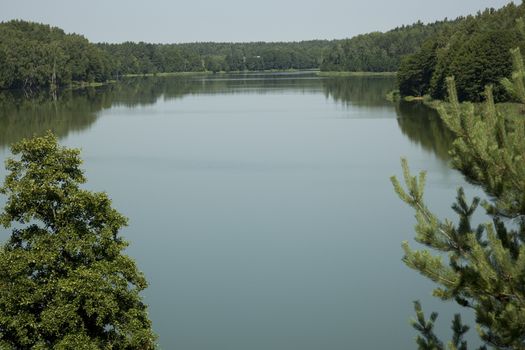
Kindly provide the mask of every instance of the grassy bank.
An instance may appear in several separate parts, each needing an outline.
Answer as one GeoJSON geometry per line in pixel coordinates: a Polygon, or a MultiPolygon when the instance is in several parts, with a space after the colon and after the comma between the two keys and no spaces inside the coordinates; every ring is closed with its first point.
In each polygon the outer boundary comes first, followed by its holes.
{"type": "MultiPolygon", "coordinates": [[[[522,103],[508,102],[504,102],[500,103],[496,103],[496,108],[498,112],[505,116],[509,118],[519,117],[523,118],[525,115],[525,107],[522,103]]],[[[427,95],[423,96],[408,96],[402,97],[402,100],[409,102],[415,102],[422,103],[428,107],[437,110],[442,106],[447,104],[447,101],[432,99],[430,96],[427,95]]],[[[463,102],[461,105],[472,104],[476,110],[480,112],[486,105],[482,102],[477,103],[467,102],[463,102]]]]}
{"type": "Polygon", "coordinates": [[[124,77],[158,77],[181,76],[197,76],[201,75],[224,74],[229,74],[252,73],[282,73],[305,72],[315,72],[319,73],[319,69],[272,69],[270,70],[266,70],[254,71],[250,70],[240,71],[222,71],[214,72],[210,71],[188,72],[168,72],[156,73],[134,74],[128,74],[122,76],[124,77]]]}
{"type": "Polygon", "coordinates": [[[209,71],[202,71],[200,72],[167,72],[155,73],[133,74],[127,74],[123,75],[124,78],[135,77],[159,77],[180,76],[187,76],[204,75],[213,74],[213,72],[209,71]]]}
{"type": "Polygon", "coordinates": [[[355,72],[335,71],[319,71],[316,75],[323,77],[346,77],[377,76],[396,76],[397,72],[355,72]]]}
{"type": "Polygon", "coordinates": [[[69,84],[66,88],[72,89],[93,88],[103,86],[110,84],[113,84],[117,82],[116,80],[108,80],[110,81],[102,82],[90,82],[74,81],[69,84]]]}

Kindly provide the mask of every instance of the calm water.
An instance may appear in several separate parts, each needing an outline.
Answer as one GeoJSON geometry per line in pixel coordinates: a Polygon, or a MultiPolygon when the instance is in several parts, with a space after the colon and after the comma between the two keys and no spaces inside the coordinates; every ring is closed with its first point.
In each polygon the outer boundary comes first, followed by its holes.
{"type": "MultiPolygon", "coordinates": [[[[131,243],[128,253],[135,258],[151,284],[144,294],[162,349],[201,350],[415,349],[414,333],[407,322],[413,313],[412,300],[421,299],[427,312],[440,311],[439,328],[446,334],[454,307],[431,298],[432,284],[402,264],[400,242],[413,239],[413,212],[399,201],[391,188],[389,176],[400,173],[399,157],[406,156],[414,170],[428,169],[427,201],[437,213],[452,217],[450,206],[457,187],[464,184],[460,175],[447,167],[447,149],[451,138],[433,112],[417,104],[392,105],[383,98],[396,82],[391,78],[351,78],[323,79],[307,74],[225,75],[184,78],[135,79],[101,89],[62,94],[56,103],[43,98],[26,99],[12,94],[0,95],[0,161],[8,157],[8,145],[23,137],[53,129],[65,145],[82,148],[89,189],[108,192],[119,210],[130,218],[130,226],[122,232],[131,243]]],[[[9,232],[0,230],[0,239],[5,239],[9,232]]],[[[467,194],[475,193],[467,185],[467,194]]]]}

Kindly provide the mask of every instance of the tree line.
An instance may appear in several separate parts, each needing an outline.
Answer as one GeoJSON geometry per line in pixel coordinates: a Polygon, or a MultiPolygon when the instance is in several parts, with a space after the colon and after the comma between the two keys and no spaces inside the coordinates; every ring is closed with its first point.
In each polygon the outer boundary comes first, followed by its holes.
{"type": "Polygon", "coordinates": [[[67,84],[73,81],[105,81],[111,78],[113,66],[111,57],[105,52],[96,47],[81,35],[64,33],[62,29],[47,25],[17,20],[4,23],[0,23],[0,88],[21,88],[31,91],[41,87],[60,86],[67,84]]]}
{"type": "Polygon", "coordinates": [[[444,99],[446,90],[445,77],[455,76],[459,100],[480,101],[483,97],[483,90],[486,84],[495,84],[494,95],[496,102],[510,98],[499,82],[502,78],[510,76],[510,49],[514,47],[525,48],[525,42],[514,24],[516,19],[525,15],[525,4],[518,5],[510,4],[498,10],[488,9],[471,16],[425,24],[421,22],[396,28],[384,33],[376,32],[360,35],[344,40],[317,40],[294,42],[215,43],[211,42],[176,44],[155,44],[142,42],[106,43],[91,44],[84,36],[76,34],[66,34],[62,29],[43,24],[17,20],[0,23],[0,89],[22,89],[31,91],[44,87],[56,88],[76,82],[101,82],[116,80],[125,75],[158,74],[172,72],[198,72],[283,70],[290,69],[320,69],[324,71],[356,71],[375,72],[398,71],[399,92],[405,96],[411,95],[420,96],[427,94],[437,99],[444,99]]]}
{"type": "Polygon", "coordinates": [[[450,21],[446,20],[424,25],[421,21],[411,25],[398,27],[385,33],[379,32],[374,32],[356,36],[352,38],[336,42],[326,54],[320,67],[324,71],[343,71],[366,72],[393,72],[398,70],[402,57],[415,53],[424,41],[440,32],[444,28],[449,26],[456,21],[450,21]]]}
{"type": "Polygon", "coordinates": [[[129,74],[151,74],[173,72],[195,72],[244,71],[300,69],[311,69],[318,68],[322,60],[323,53],[332,43],[327,40],[317,40],[297,42],[285,42],[267,43],[263,42],[241,43],[214,43],[210,42],[179,44],[159,44],[126,42],[118,44],[103,43],[95,44],[78,34],[66,34],[62,29],[43,24],[17,20],[0,23],[0,89],[22,89],[31,91],[44,87],[57,87],[67,85],[73,82],[105,82],[129,74]]]}
{"type": "Polygon", "coordinates": [[[478,102],[484,99],[484,90],[486,85],[494,85],[494,97],[497,102],[508,100],[510,96],[500,83],[501,79],[511,75],[511,49],[516,47],[525,48],[525,41],[515,21],[525,15],[525,4],[516,5],[511,3],[498,10],[488,9],[471,16],[464,17],[449,25],[441,27],[439,31],[425,40],[416,52],[403,58],[398,71],[399,90],[402,96],[422,96],[427,94],[436,99],[444,99],[447,93],[446,78],[450,76],[455,77],[457,92],[460,101],[473,101],[478,102]]]}
{"type": "Polygon", "coordinates": [[[113,58],[116,74],[135,74],[177,72],[190,72],[209,71],[213,72],[226,71],[246,71],[301,69],[313,69],[318,68],[321,62],[323,53],[331,44],[326,40],[311,40],[313,41],[269,43],[264,42],[242,43],[215,43],[211,42],[176,44],[156,44],[127,42],[120,44],[97,43],[97,47],[109,54],[113,58]]]}

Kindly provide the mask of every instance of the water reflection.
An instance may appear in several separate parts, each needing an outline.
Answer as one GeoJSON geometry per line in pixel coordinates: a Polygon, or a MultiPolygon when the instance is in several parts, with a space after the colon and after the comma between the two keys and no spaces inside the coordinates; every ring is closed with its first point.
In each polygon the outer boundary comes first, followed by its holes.
{"type": "Polygon", "coordinates": [[[395,78],[387,76],[364,76],[362,77],[343,77],[323,79],[323,89],[326,96],[338,102],[348,105],[367,107],[388,107],[392,105],[386,98],[387,93],[395,89],[396,82],[395,78]]]}
{"type": "Polygon", "coordinates": [[[85,90],[81,92],[68,92],[61,94],[55,101],[47,94],[36,95],[29,98],[20,93],[14,92],[4,92],[0,94],[0,149],[25,137],[29,137],[36,134],[41,134],[47,130],[51,130],[60,137],[66,136],[69,132],[85,130],[96,120],[98,112],[105,107],[103,96],[98,94],[93,90],[85,90]]]}
{"type": "Polygon", "coordinates": [[[449,156],[448,151],[454,139],[452,132],[444,125],[436,111],[419,102],[405,102],[401,101],[396,106],[397,119],[400,131],[412,141],[419,145],[424,149],[434,154],[443,160],[448,160],[449,156]]]}
{"type": "MultiPolygon", "coordinates": [[[[0,150],[18,140],[51,130],[61,138],[66,136],[71,132],[79,132],[87,129],[96,121],[100,111],[120,105],[128,108],[149,106],[154,104],[161,98],[165,100],[175,99],[190,95],[231,94],[263,94],[292,92],[297,93],[322,93],[329,99],[348,107],[353,106],[372,108],[392,108],[392,104],[385,99],[385,95],[395,87],[395,79],[391,77],[366,77],[320,78],[310,71],[306,73],[266,74],[259,73],[206,75],[193,77],[150,77],[127,79],[119,83],[98,88],[69,91],[62,91],[54,101],[48,94],[35,95],[29,98],[18,92],[0,92],[0,150]]],[[[408,103],[402,102],[395,107],[398,117],[398,124],[404,135],[424,148],[434,153],[441,159],[447,159],[448,155],[447,151],[452,140],[452,136],[441,122],[436,112],[418,103],[408,103]]]]}
{"type": "MultiPolygon", "coordinates": [[[[415,167],[443,172],[436,182],[428,181],[428,200],[439,210],[447,207],[461,179],[446,168],[438,157],[429,157],[416,143],[442,154],[439,138],[444,130],[420,105],[390,105],[383,97],[395,83],[394,79],[358,77],[353,78],[321,79],[310,73],[270,75],[247,74],[173,78],[138,78],[97,89],[61,93],[55,102],[42,95],[29,99],[6,93],[0,100],[0,148],[25,136],[51,129],[64,138],[67,146],[82,147],[90,189],[108,191],[119,210],[132,219],[123,234],[131,243],[128,253],[136,259],[151,283],[144,296],[163,349],[304,349],[407,349],[413,347],[411,328],[407,324],[412,300],[429,294],[430,286],[402,265],[399,242],[412,237],[412,214],[393,193],[388,177],[399,170],[398,156],[405,155],[415,167]],[[391,334],[387,340],[374,335],[378,332],[391,334]],[[391,286],[386,298],[384,285],[391,286]]],[[[440,311],[442,319],[449,319],[443,308],[422,299],[428,309],[440,311]]],[[[0,238],[7,237],[9,231],[0,229],[0,238]]]]}

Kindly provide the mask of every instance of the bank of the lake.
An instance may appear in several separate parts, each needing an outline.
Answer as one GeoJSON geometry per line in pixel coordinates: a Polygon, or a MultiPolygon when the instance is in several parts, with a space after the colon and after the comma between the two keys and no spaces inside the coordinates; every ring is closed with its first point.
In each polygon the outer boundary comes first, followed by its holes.
{"type": "Polygon", "coordinates": [[[122,78],[146,77],[184,77],[203,76],[207,75],[214,74],[214,72],[208,71],[198,71],[194,72],[163,72],[155,73],[133,74],[128,74],[122,75],[122,78]]]}
{"type": "Polygon", "coordinates": [[[133,74],[129,74],[123,75],[124,78],[128,77],[194,77],[210,75],[219,74],[217,75],[240,74],[244,74],[279,73],[298,73],[319,72],[319,69],[273,69],[269,70],[252,70],[230,71],[205,71],[183,72],[163,72],[155,73],[133,74]]]}
{"type": "Polygon", "coordinates": [[[362,71],[358,72],[350,71],[320,71],[316,74],[321,77],[358,77],[377,76],[381,76],[392,77],[396,76],[397,72],[372,72],[362,71]]]}
{"type": "Polygon", "coordinates": [[[110,84],[114,84],[118,82],[117,80],[107,80],[109,81],[99,82],[93,82],[77,81],[73,81],[69,84],[62,88],[65,89],[77,89],[96,88],[101,87],[110,84]]]}
{"type": "MultiPolygon", "coordinates": [[[[525,109],[523,108],[523,104],[515,102],[501,102],[495,104],[496,110],[506,117],[523,117],[525,114],[525,109]]],[[[424,96],[411,96],[397,97],[406,102],[413,103],[421,103],[429,108],[437,111],[442,106],[446,105],[448,103],[442,100],[436,99],[432,99],[430,96],[426,95],[424,96]]],[[[464,102],[461,104],[470,104],[474,106],[477,110],[481,111],[485,106],[483,102],[464,102]]],[[[395,93],[396,92],[389,92],[387,95],[387,99],[392,99],[395,93]]]]}

